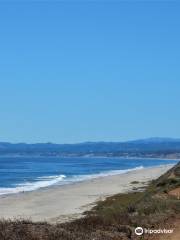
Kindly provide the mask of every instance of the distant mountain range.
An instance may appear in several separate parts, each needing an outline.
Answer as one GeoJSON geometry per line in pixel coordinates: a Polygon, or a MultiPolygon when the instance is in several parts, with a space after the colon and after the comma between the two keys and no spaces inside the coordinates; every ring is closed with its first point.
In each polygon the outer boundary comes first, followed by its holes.
{"type": "Polygon", "coordinates": [[[150,138],[144,139],[124,142],[88,142],[73,144],[65,144],[43,143],[30,144],[24,143],[16,143],[16,144],[5,142],[0,142],[0,155],[3,156],[38,156],[111,156],[134,157],[141,157],[176,158],[180,158],[180,139],[162,138],[150,138]]]}

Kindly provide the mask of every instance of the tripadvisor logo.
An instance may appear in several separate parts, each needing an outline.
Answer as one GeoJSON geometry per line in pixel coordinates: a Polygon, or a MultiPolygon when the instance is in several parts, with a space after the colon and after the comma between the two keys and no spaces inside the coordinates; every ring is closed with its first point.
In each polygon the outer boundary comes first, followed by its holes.
{"type": "Polygon", "coordinates": [[[140,235],[144,234],[142,233],[144,232],[142,227],[138,227],[136,228],[135,229],[135,234],[140,236],[140,235]]]}
{"type": "Polygon", "coordinates": [[[135,230],[135,234],[139,236],[143,234],[169,234],[173,233],[173,229],[164,229],[166,228],[162,229],[148,229],[144,228],[144,229],[141,227],[136,227],[135,230]]]}

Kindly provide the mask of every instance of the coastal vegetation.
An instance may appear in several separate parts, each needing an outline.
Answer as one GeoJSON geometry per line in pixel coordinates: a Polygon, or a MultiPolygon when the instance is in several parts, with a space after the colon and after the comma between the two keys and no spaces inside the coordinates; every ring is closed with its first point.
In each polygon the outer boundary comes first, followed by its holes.
{"type": "Polygon", "coordinates": [[[51,224],[44,222],[33,223],[29,220],[0,220],[0,239],[5,240],[85,240],[106,240],[149,239],[160,239],[158,236],[145,234],[140,237],[135,235],[134,230],[137,226],[151,229],[158,228],[173,228],[178,221],[180,221],[180,163],[159,178],[151,182],[143,192],[141,189],[127,193],[119,194],[109,197],[103,201],[99,201],[95,207],[90,211],[86,212],[83,218],[66,223],[60,224],[51,224]]]}

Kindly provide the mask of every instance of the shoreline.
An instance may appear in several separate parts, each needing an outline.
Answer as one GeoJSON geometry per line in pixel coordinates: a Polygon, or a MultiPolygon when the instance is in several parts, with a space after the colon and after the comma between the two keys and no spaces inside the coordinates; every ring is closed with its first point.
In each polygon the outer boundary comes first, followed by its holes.
{"type": "Polygon", "coordinates": [[[19,218],[31,219],[33,221],[47,221],[52,223],[69,221],[83,216],[83,212],[91,209],[95,205],[97,201],[102,200],[109,196],[133,190],[134,187],[142,187],[146,185],[148,181],[157,178],[171,168],[175,164],[168,164],[155,167],[150,167],[119,174],[99,177],[69,184],[58,186],[53,186],[29,192],[4,195],[0,195],[0,218],[10,219],[19,218]],[[139,181],[136,185],[132,184],[133,181],[139,181]]]}
{"type": "MultiPolygon", "coordinates": [[[[75,180],[71,179],[68,180],[59,184],[55,184],[53,183],[49,185],[45,186],[40,186],[30,190],[29,189],[27,190],[24,189],[24,186],[22,186],[23,190],[21,189],[20,189],[16,191],[16,188],[12,188],[8,193],[8,191],[3,193],[1,191],[0,194],[0,198],[2,197],[15,195],[18,194],[22,194],[30,192],[39,191],[54,188],[77,184],[90,181],[95,179],[99,179],[107,177],[115,176],[117,175],[126,174],[137,170],[160,167],[165,166],[170,166],[170,167],[176,164],[177,163],[171,163],[167,164],[162,164],[155,166],[147,166],[149,167],[138,166],[133,168],[117,170],[110,170],[106,172],[102,172],[100,173],[87,175],[86,177],[82,178],[81,179],[81,175],[79,176],[80,178],[75,180]],[[14,192],[12,191],[15,190],[14,192]]],[[[8,187],[6,188],[4,188],[4,190],[8,189],[8,187]]],[[[60,175],[63,176],[65,175],[60,175]]],[[[19,188],[21,188],[20,186],[19,188]]],[[[42,182],[43,184],[43,181],[42,182]]]]}

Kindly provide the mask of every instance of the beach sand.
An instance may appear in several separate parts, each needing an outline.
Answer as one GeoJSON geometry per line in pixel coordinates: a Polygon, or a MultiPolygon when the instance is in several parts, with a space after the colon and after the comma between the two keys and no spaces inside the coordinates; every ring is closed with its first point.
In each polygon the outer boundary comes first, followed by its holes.
{"type": "Polygon", "coordinates": [[[34,221],[47,221],[52,223],[69,221],[82,216],[83,212],[92,208],[96,202],[96,201],[104,199],[109,196],[120,193],[132,190],[135,187],[141,187],[149,181],[157,178],[164,173],[174,165],[167,165],[165,166],[161,166],[148,168],[137,170],[122,174],[94,179],[69,185],[59,186],[42,189],[36,191],[7,195],[0,196],[0,218],[10,219],[17,218],[26,218],[30,219],[34,221]],[[132,184],[133,181],[137,181],[141,183],[138,184],[132,184]]]}

